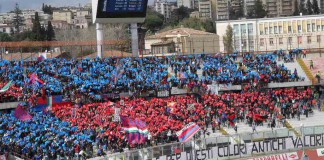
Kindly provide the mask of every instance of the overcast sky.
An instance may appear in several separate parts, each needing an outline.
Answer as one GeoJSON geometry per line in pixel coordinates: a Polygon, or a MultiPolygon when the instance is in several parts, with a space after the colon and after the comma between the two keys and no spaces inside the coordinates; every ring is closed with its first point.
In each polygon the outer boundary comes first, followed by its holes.
{"type": "MultiPolygon", "coordinates": [[[[18,3],[21,9],[41,9],[42,3],[49,4],[53,6],[78,6],[80,3],[83,7],[84,4],[91,2],[91,0],[0,0],[0,13],[5,12],[7,12],[13,10],[15,3],[18,3]]],[[[152,4],[154,0],[149,0],[149,4],[152,4]]]]}

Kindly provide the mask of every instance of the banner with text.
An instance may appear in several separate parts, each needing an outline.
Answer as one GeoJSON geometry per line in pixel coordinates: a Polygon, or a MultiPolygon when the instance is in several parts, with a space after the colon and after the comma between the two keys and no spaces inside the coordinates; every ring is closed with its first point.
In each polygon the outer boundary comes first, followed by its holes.
{"type": "Polygon", "coordinates": [[[219,157],[221,158],[232,157],[243,157],[260,154],[268,152],[274,152],[292,149],[303,149],[301,148],[324,146],[324,134],[317,134],[315,135],[307,135],[303,137],[290,137],[271,139],[257,142],[253,142],[241,144],[235,144],[223,145],[209,148],[205,149],[186,151],[186,152],[177,153],[170,155],[165,155],[158,157],[153,158],[153,160],[168,160],[172,159],[177,160],[190,160],[195,159],[204,160],[211,159],[219,157]]]}

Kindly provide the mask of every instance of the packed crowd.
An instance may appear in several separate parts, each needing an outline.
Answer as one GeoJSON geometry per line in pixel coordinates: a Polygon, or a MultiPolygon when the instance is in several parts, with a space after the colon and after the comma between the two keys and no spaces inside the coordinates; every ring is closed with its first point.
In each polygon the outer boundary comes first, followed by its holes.
{"type": "Polygon", "coordinates": [[[192,96],[160,98],[155,98],[148,100],[140,98],[133,99],[123,98],[121,102],[111,103],[113,102],[87,104],[82,106],[70,105],[53,108],[52,113],[36,113],[32,112],[33,120],[23,122],[17,119],[11,114],[0,114],[0,135],[1,139],[0,144],[2,150],[11,151],[29,157],[45,157],[54,158],[59,156],[69,157],[85,155],[101,155],[108,152],[119,152],[127,148],[152,145],[159,143],[166,143],[172,141],[177,141],[177,137],[175,133],[181,129],[190,122],[196,122],[205,133],[207,128],[211,126],[215,129],[215,127],[230,125],[236,123],[235,119],[251,124],[251,123],[262,124],[266,121],[270,121],[279,118],[297,118],[304,114],[307,116],[312,110],[316,102],[315,98],[317,98],[309,88],[301,90],[292,89],[281,89],[258,91],[250,91],[247,89],[241,93],[226,93],[219,95],[208,94],[199,98],[192,96]],[[145,144],[133,144],[128,142],[120,122],[116,118],[114,112],[114,108],[120,108],[120,115],[128,116],[133,119],[139,119],[145,121],[150,132],[145,144]],[[92,146],[96,146],[97,150],[93,150],[92,146]]]}
{"type": "Polygon", "coordinates": [[[221,84],[240,84],[253,81],[261,81],[265,83],[295,81],[304,80],[298,74],[296,70],[293,72],[289,70],[283,65],[277,65],[276,58],[281,54],[274,53],[255,55],[247,53],[243,55],[243,59],[236,63],[237,57],[237,53],[226,55],[197,55],[160,57],[140,58],[118,58],[92,59],[87,58],[80,60],[68,60],[59,58],[47,59],[40,61],[28,61],[30,62],[0,60],[0,80],[1,84],[5,84],[12,80],[14,84],[10,91],[4,94],[8,97],[14,97],[11,99],[21,99],[22,93],[25,94],[33,93],[37,95],[43,94],[50,95],[62,95],[85,94],[88,96],[98,95],[107,93],[116,92],[159,90],[167,90],[175,86],[184,87],[210,84],[214,82],[221,84]],[[30,77],[33,73],[37,74],[38,78],[44,82],[43,86],[27,85],[30,77]],[[199,70],[202,70],[202,75],[197,74],[199,70]]]}

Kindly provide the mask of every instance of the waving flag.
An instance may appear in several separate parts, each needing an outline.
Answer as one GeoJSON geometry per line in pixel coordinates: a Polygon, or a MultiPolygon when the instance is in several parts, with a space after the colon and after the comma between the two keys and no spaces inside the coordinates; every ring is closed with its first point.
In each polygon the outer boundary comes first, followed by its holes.
{"type": "Polygon", "coordinates": [[[148,131],[148,127],[146,126],[146,122],[145,122],[141,120],[135,120],[135,122],[139,132],[139,141],[138,143],[140,144],[145,143],[145,139],[149,133],[148,131]]]}
{"type": "Polygon", "coordinates": [[[29,83],[30,84],[37,84],[35,85],[39,86],[45,83],[37,77],[36,73],[34,73],[30,76],[29,83]]]}
{"type": "Polygon", "coordinates": [[[193,135],[199,131],[200,127],[195,123],[191,123],[187,125],[183,128],[183,129],[177,132],[176,131],[176,135],[177,135],[180,142],[185,142],[189,140],[193,135]]]}
{"type": "Polygon", "coordinates": [[[24,121],[26,121],[32,119],[32,116],[28,113],[29,112],[25,110],[22,106],[22,105],[19,104],[15,110],[14,112],[14,116],[18,119],[24,121]]]}
{"type": "Polygon", "coordinates": [[[10,87],[12,83],[12,81],[8,82],[0,91],[0,93],[7,91],[10,87]]]}
{"type": "Polygon", "coordinates": [[[134,122],[131,118],[123,116],[120,116],[120,118],[122,125],[124,131],[125,131],[127,138],[127,139],[130,144],[134,144],[139,142],[139,134],[138,136],[139,131],[136,125],[135,120],[134,122]]]}
{"type": "Polygon", "coordinates": [[[145,122],[141,120],[136,120],[138,119],[132,120],[131,118],[123,116],[120,116],[120,118],[122,125],[123,128],[126,133],[127,137],[129,143],[136,144],[134,143],[140,144],[145,143],[145,139],[149,133],[148,130],[148,128],[145,122]]]}

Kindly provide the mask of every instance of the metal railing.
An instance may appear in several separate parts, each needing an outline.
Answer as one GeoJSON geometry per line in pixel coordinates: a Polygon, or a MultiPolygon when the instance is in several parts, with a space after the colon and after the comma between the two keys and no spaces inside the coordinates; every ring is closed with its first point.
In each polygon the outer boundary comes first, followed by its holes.
{"type": "MultiPolygon", "coordinates": [[[[265,131],[254,133],[249,132],[225,136],[209,137],[198,139],[193,140],[183,143],[180,142],[167,144],[135,150],[129,150],[122,153],[115,153],[100,157],[92,158],[98,160],[139,160],[172,159],[177,159],[175,157],[184,153],[185,152],[187,154],[185,159],[190,159],[197,158],[197,152],[205,152],[209,155],[204,158],[207,159],[233,159],[250,157],[259,156],[266,152],[261,153],[249,154],[251,153],[220,157],[216,155],[210,156],[209,154],[211,153],[210,149],[214,147],[222,147],[236,144],[237,145],[243,145],[249,143],[264,141],[275,140],[286,138],[295,138],[297,137],[293,131],[286,128],[281,128],[279,129],[275,129],[272,131],[265,131]],[[191,153],[195,153],[194,157],[191,153]]],[[[303,127],[294,128],[304,136],[319,135],[324,136],[324,126],[317,126],[303,127]]],[[[294,147],[276,151],[267,151],[266,154],[277,153],[281,153],[300,150],[303,149],[320,147],[318,146],[303,146],[303,148],[294,147]]],[[[181,158],[183,159],[183,155],[181,158]]]]}

